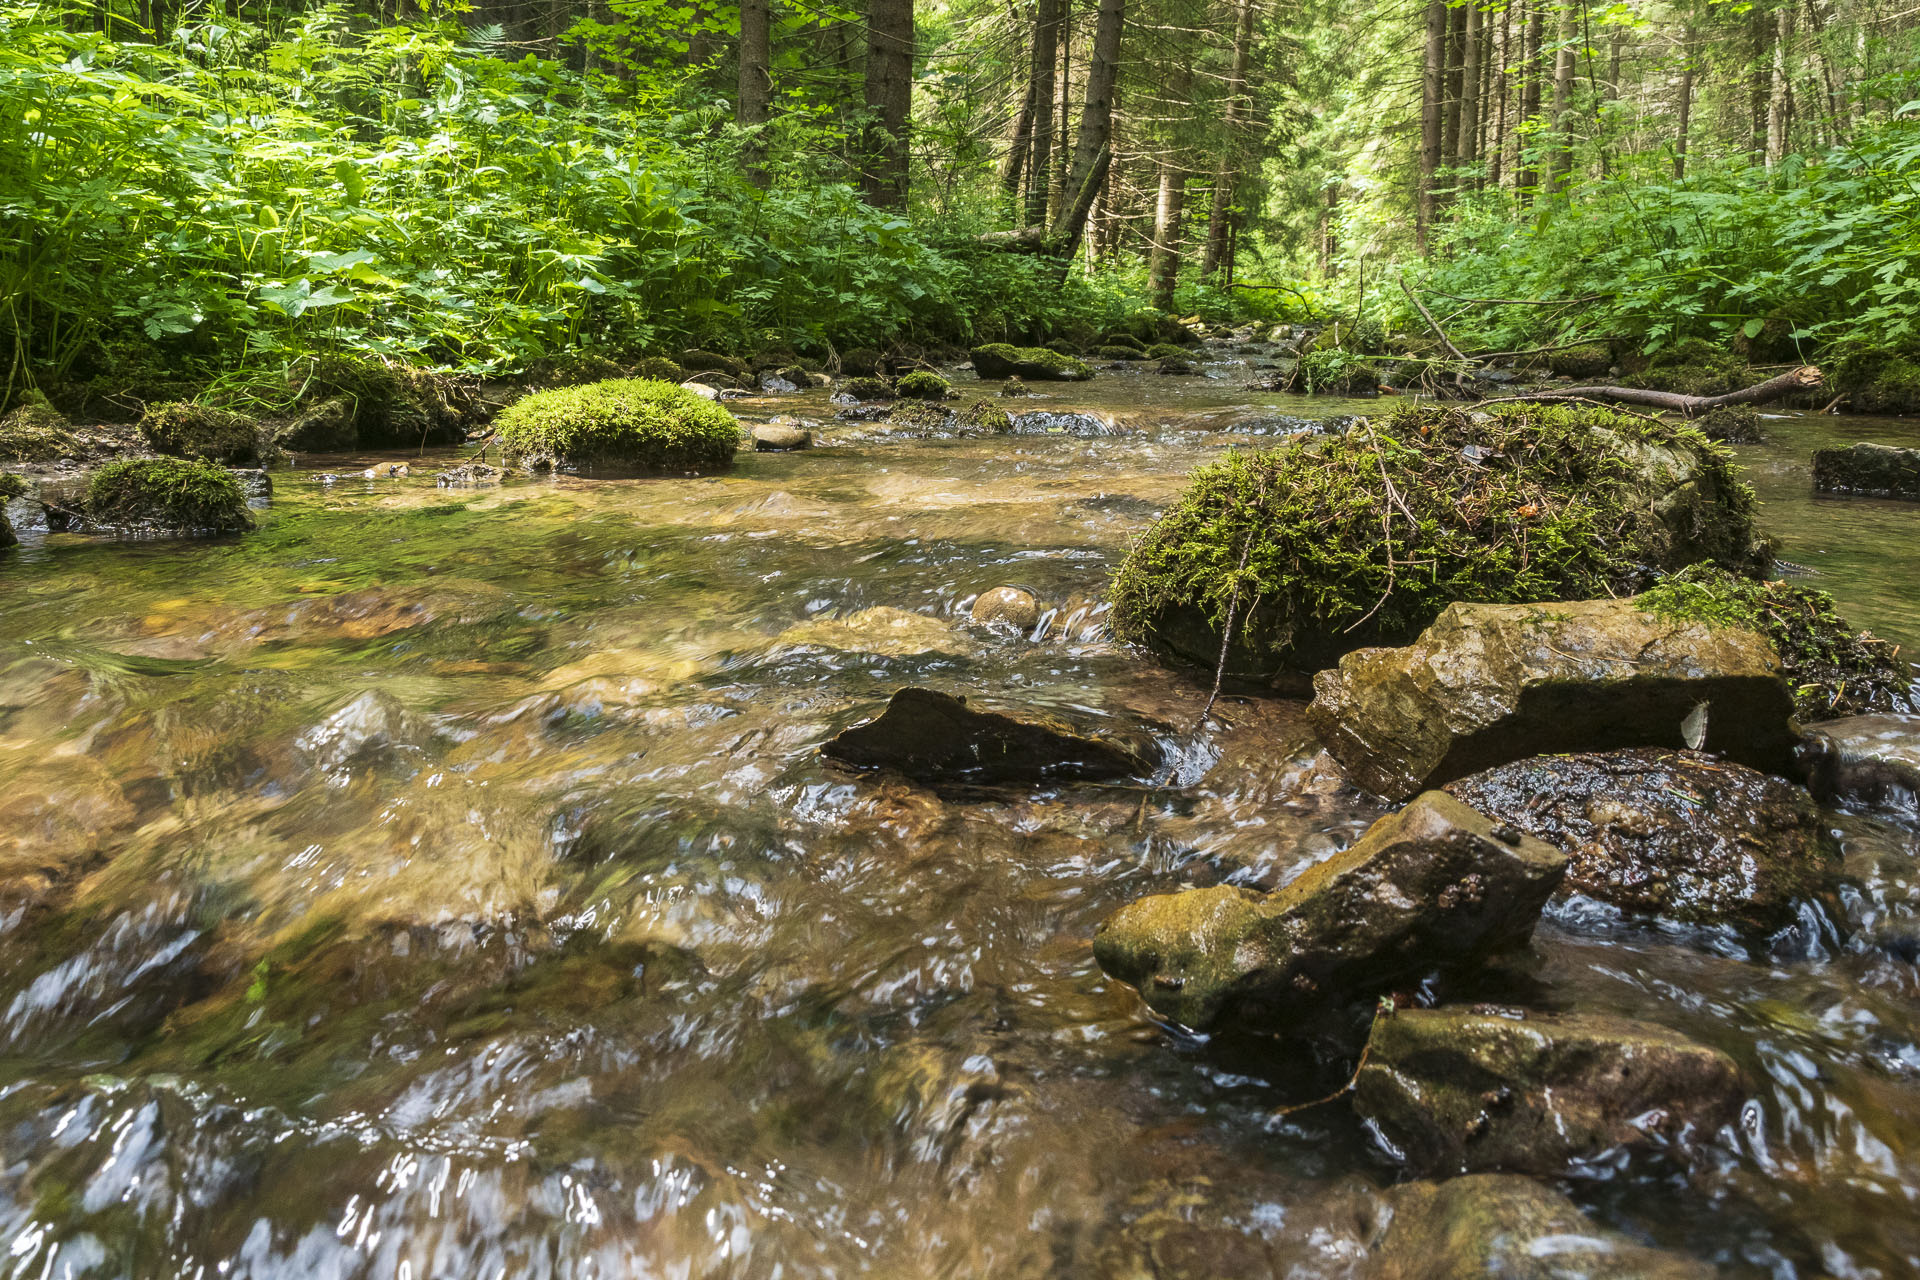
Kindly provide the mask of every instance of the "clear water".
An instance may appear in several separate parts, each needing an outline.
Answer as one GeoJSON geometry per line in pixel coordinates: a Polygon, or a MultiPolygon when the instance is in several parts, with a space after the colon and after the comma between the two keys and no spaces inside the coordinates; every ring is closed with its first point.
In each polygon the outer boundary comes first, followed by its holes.
{"type": "MultiPolygon", "coordinates": [[[[1090,958],[1093,923],[1138,894],[1224,878],[1269,885],[1350,841],[1379,811],[1320,780],[1297,703],[1228,700],[1214,729],[1192,731],[1207,690],[1106,642],[1098,602],[1109,568],[1198,462],[1289,428],[1272,416],[1379,410],[1240,391],[1241,368],[1209,381],[1116,373],[1022,406],[1103,414],[1101,433],[930,440],[876,426],[834,426],[819,393],[745,403],[745,419],[789,412],[827,424],[812,453],[750,456],[725,478],[522,482],[484,491],[437,491],[430,478],[322,483],[368,462],[333,458],[285,475],[258,534],[211,544],[105,543],[37,534],[0,566],[0,1270],[7,1276],[726,1276],[1359,1275],[1378,1193],[1395,1179],[1341,1103],[1274,1115],[1339,1083],[1350,1065],[1281,1039],[1196,1044],[1169,1039],[1090,958]],[[1083,787],[960,799],[826,769],[815,748],[908,682],[1153,720],[1184,759],[1181,787],[1083,787]],[[1005,582],[1031,587],[1053,610],[1039,639],[976,631],[964,619],[972,595],[1005,582]]],[[[1758,1127],[1687,1178],[1640,1169],[1566,1188],[1601,1221],[1753,1276],[1908,1275],[1920,1269],[1920,976],[1908,952],[1865,939],[1809,961],[1765,967],[1656,933],[1563,917],[1543,927],[1530,959],[1488,977],[1488,995],[1658,1019],[1727,1048],[1752,1071],[1758,1127]]],[[[1782,419],[1772,444],[1743,452],[1787,557],[1815,568],[1860,624],[1920,647],[1920,505],[1812,500],[1803,459],[1816,440],[1915,437],[1907,423],[1782,419]]],[[[1857,883],[1851,908],[1863,939],[1897,935],[1920,905],[1913,830],[1835,813],[1857,883]]]]}

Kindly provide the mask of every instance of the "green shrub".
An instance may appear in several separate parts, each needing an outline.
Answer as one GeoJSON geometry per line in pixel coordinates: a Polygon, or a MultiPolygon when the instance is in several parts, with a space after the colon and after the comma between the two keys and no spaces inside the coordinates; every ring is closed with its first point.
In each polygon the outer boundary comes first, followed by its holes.
{"type": "Polygon", "coordinates": [[[141,418],[138,429],[156,451],[173,456],[239,465],[257,465],[260,460],[260,425],[255,419],[212,407],[184,402],[174,402],[151,406],[141,418]]]}
{"type": "Polygon", "coordinates": [[[717,403],[670,383],[629,378],[529,394],[500,413],[494,422],[507,463],[531,470],[604,467],[649,471],[721,470],[730,466],[741,437],[737,421],[717,403]]]}
{"type": "Polygon", "coordinates": [[[248,530],[254,526],[243,489],[230,471],[209,462],[163,458],[115,461],[100,468],[91,477],[86,494],[86,514],[93,524],[120,529],[172,533],[228,533],[248,530]]]}
{"type": "Polygon", "coordinates": [[[900,378],[895,385],[895,392],[900,398],[923,400],[944,400],[953,397],[952,385],[944,377],[929,371],[915,371],[900,378]]]}

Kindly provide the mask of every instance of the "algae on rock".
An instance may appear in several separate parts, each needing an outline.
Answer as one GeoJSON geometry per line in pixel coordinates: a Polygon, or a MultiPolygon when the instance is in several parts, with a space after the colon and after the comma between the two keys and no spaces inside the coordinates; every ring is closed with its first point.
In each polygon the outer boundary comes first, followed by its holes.
{"type": "Polygon", "coordinates": [[[1767,546],[1754,529],[1752,492],[1736,478],[1729,456],[1690,428],[1597,408],[1531,404],[1481,410],[1409,407],[1379,422],[1261,452],[1234,452],[1195,473],[1183,499],[1134,543],[1110,589],[1115,633],[1176,660],[1212,668],[1221,657],[1223,629],[1232,618],[1225,670],[1237,678],[1263,680],[1324,667],[1352,648],[1409,640],[1453,601],[1518,603],[1600,597],[1649,586],[1654,573],[1704,560],[1756,576],[1771,563],[1767,546]]]}
{"type": "Polygon", "coordinates": [[[739,424],[723,407],[670,383],[635,379],[609,381],[536,393],[518,401],[497,415],[496,426],[506,462],[530,470],[601,466],[650,471],[691,471],[730,468],[741,439],[739,424]]]}
{"type": "Polygon", "coordinates": [[[124,460],[107,464],[91,476],[85,502],[87,519],[94,525],[130,531],[172,534],[241,532],[255,527],[243,489],[231,471],[206,462],[161,458],[124,460]]]}

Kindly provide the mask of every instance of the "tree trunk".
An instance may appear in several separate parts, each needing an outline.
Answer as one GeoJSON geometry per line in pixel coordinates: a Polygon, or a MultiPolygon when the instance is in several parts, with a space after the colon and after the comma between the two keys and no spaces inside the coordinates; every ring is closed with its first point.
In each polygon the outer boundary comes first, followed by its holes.
{"type": "Polygon", "coordinates": [[[1035,107],[1033,82],[1029,78],[1023,103],[1015,118],[1007,155],[1002,164],[1000,175],[1001,186],[1009,206],[1010,216],[1018,220],[1020,213],[1020,197],[1023,190],[1023,179],[1030,149],[1032,126],[1035,107]]]}
{"type": "Polygon", "coordinates": [[[1244,94],[1251,53],[1255,11],[1253,0],[1237,0],[1235,37],[1223,114],[1221,142],[1209,215],[1207,236],[1200,269],[1202,275],[1210,278],[1216,273],[1224,258],[1238,166],[1239,136],[1245,112],[1244,94]]]}
{"type": "Polygon", "coordinates": [[[1491,77],[1496,80],[1493,113],[1493,134],[1489,149],[1490,163],[1489,184],[1497,190],[1502,183],[1508,137],[1507,126],[1511,80],[1509,73],[1512,24],[1512,5],[1502,8],[1497,54],[1490,69],[1491,77]]]}
{"type": "Polygon", "coordinates": [[[1482,23],[1478,0],[1469,0],[1465,6],[1465,23],[1458,151],[1455,162],[1461,165],[1469,165],[1478,160],[1482,89],[1482,23]]]}
{"type": "Polygon", "coordinates": [[[1544,11],[1537,3],[1528,6],[1522,49],[1522,69],[1517,136],[1516,191],[1523,203],[1532,202],[1539,178],[1534,151],[1535,139],[1526,127],[1539,116],[1541,97],[1540,61],[1544,34],[1544,11]]]}
{"type": "Polygon", "coordinates": [[[1419,186],[1416,220],[1416,247],[1423,256],[1429,252],[1431,228],[1434,220],[1437,176],[1443,141],[1442,113],[1443,109],[1445,45],[1448,12],[1446,0],[1427,0],[1421,115],[1421,145],[1419,161],[1419,186]]]}
{"type": "Polygon", "coordinates": [[[865,78],[865,102],[869,115],[864,154],[863,194],[868,203],[879,208],[903,208],[906,203],[909,179],[907,137],[914,45],[913,0],[869,0],[865,78]]]}
{"type": "Polygon", "coordinates": [[[1064,0],[1037,0],[1031,68],[1033,102],[1035,111],[1032,138],[1032,156],[1029,168],[1026,221],[1030,225],[1043,224],[1046,220],[1055,130],[1054,92],[1060,16],[1064,0]]]}
{"type": "Polygon", "coordinates": [[[1685,178],[1690,139],[1690,123],[1693,103],[1695,74],[1694,35],[1690,27],[1683,32],[1683,61],[1677,108],[1677,121],[1673,172],[1676,179],[1685,178]]]}
{"type": "Polygon", "coordinates": [[[1561,10],[1557,33],[1557,45],[1554,68],[1551,126],[1552,130],[1548,190],[1553,193],[1563,192],[1567,185],[1571,169],[1573,149],[1571,95],[1575,68],[1574,39],[1574,11],[1570,6],[1561,10]]]}
{"type": "Polygon", "coordinates": [[[1768,99],[1766,149],[1766,161],[1770,168],[1785,157],[1788,145],[1792,99],[1787,60],[1793,29],[1794,9],[1789,5],[1784,5],[1775,12],[1775,38],[1772,51],[1770,89],[1768,99]]]}
{"type": "Polygon", "coordinates": [[[1763,160],[1767,154],[1768,94],[1770,77],[1769,36],[1773,26],[1770,16],[1757,3],[1749,14],[1751,45],[1751,61],[1748,69],[1749,81],[1748,87],[1752,134],[1750,151],[1755,158],[1763,160]]]}
{"type": "Polygon", "coordinates": [[[1464,3],[1448,9],[1445,43],[1446,68],[1444,84],[1443,138],[1441,152],[1441,164],[1444,169],[1458,165],[1461,152],[1462,110],[1464,93],[1465,33],[1465,16],[1472,3],[1464,3]]]}
{"type": "Polygon", "coordinates": [[[1084,230],[1095,193],[1106,179],[1111,162],[1115,93],[1125,15],[1125,0],[1100,0],[1073,165],[1066,187],[1067,198],[1050,236],[1060,247],[1062,259],[1071,260],[1084,230]]]}
{"type": "Polygon", "coordinates": [[[745,133],[743,160],[745,175],[753,185],[764,189],[768,184],[768,176],[763,166],[765,154],[764,128],[770,117],[771,91],[770,64],[770,0],[740,0],[740,42],[736,123],[745,133]]]}
{"type": "Polygon", "coordinates": [[[1339,248],[1338,236],[1339,187],[1337,183],[1329,183],[1325,190],[1325,207],[1321,216],[1321,234],[1318,248],[1320,273],[1323,277],[1331,279],[1337,272],[1336,263],[1339,248]]]}
{"type": "MultiPolygon", "coordinates": [[[[1149,284],[1153,305],[1163,311],[1172,312],[1180,262],[1182,220],[1184,212],[1186,175],[1185,158],[1180,147],[1170,139],[1162,143],[1158,169],[1158,190],[1149,263],[1149,284]]],[[[1173,103],[1184,104],[1190,96],[1192,75],[1190,50],[1184,41],[1175,47],[1175,62],[1167,82],[1169,98],[1173,103]]],[[[1172,133],[1175,125],[1163,126],[1163,132],[1172,133]]]]}
{"type": "Polygon", "coordinates": [[[1059,26],[1060,70],[1058,81],[1058,100],[1055,116],[1059,145],[1055,146],[1053,162],[1049,165],[1047,212],[1040,225],[1051,225],[1058,217],[1066,202],[1066,186],[1069,176],[1070,154],[1065,142],[1066,123],[1070,117],[1072,10],[1070,0],[1059,0],[1060,22],[1059,26]]]}

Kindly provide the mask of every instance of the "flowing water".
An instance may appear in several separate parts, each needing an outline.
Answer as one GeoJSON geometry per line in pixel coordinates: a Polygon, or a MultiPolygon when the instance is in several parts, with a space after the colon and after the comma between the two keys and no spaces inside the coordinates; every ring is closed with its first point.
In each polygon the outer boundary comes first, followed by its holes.
{"type": "MultiPolygon", "coordinates": [[[[1162,1030],[1091,961],[1093,924],[1138,894],[1224,879],[1270,886],[1348,843],[1381,811],[1320,769],[1297,703],[1232,697],[1196,732],[1206,688],[1110,644],[1098,600],[1115,560],[1199,462],[1320,418],[1382,407],[1240,391],[1245,369],[1217,365],[1207,380],[1115,373],[1012,408],[1079,413],[1002,438],[936,438],[834,420],[818,392],[742,404],[745,419],[787,411],[827,424],[814,452],[747,456],[724,478],[523,481],[484,491],[436,490],[430,475],[366,482],[363,459],[324,459],[282,475],[259,533],[213,544],[115,543],[30,533],[0,572],[0,1275],[27,1277],[1359,1276],[1380,1191],[1396,1177],[1342,1103],[1278,1112],[1338,1087],[1350,1065],[1281,1039],[1199,1042],[1162,1030]],[[825,767],[815,748],[908,683],[1161,724],[1173,769],[1163,785],[948,795],[825,767]],[[1008,582],[1035,590],[1051,611],[1028,637],[971,627],[970,598],[1008,582]]],[[[1613,1010],[1674,1025],[1735,1054],[1756,1082],[1749,1127],[1688,1174],[1634,1168],[1564,1186],[1602,1222],[1752,1276],[1908,1276],[1920,1269],[1920,885],[1913,828],[1836,812],[1849,857],[1852,939],[1790,962],[1758,963],[1716,941],[1559,913],[1487,990],[1540,1007],[1613,1010]]],[[[1815,569],[1859,624],[1920,647],[1920,505],[1811,499],[1804,455],[1825,439],[1920,440],[1907,423],[1785,416],[1747,459],[1786,558],[1815,569]]]]}

